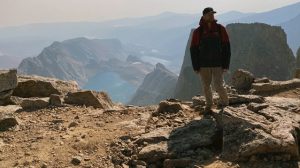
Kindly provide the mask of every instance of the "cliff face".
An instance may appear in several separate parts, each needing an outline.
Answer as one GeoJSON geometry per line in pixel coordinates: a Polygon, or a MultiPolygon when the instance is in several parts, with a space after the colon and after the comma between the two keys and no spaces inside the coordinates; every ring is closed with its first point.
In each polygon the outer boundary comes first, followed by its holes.
{"type": "MultiPolygon", "coordinates": [[[[229,24],[226,28],[230,37],[231,47],[231,59],[229,75],[238,69],[245,69],[251,71],[256,77],[268,77],[274,80],[285,80],[291,78],[291,74],[294,68],[295,58],[291,50],[288,46],[286,36],[283,30],[277,26],[271,26],[264,24],[254,23],[256,24],[229,24]]],[[[191,34],[187,45],[184,59],[176,87],[174,97],[184,100],[189,100],[194,96],[202,92],[201,89],[201,85],[199,76],[195,74],[192,68],[191,59],[189,48],[191,41],[191,34]]],[[[228,81],[227,76],[225,74],[226,81],[228,81]]]]}
{"type": "MultiPolygon", "coordinates": [[[[300,33],[300,28],[299,30],[300,24],[300,13],[299,15],[292,19],[284,23],[280,24],[284,29],[286,33],[288,36],[288,42],[290,46],[294,53],[296,53],[297,50],[300,45],[300,37],[299,39],[300,33]]],[[[299,12],[299,9],[298,10],[299,12]]]]}
{"type": "Polygon", "coordinates": [[[167,69],[166,69],[164,65],[160,63],[158,63],[153,71],[146,76],[142,84],[138,89],[133,97],[129,103],[129,104],[140,105],[145,105],[156,104],[160,102],[161,100],[169,98],[173,95],[175,88],[176,83],[178,76],[172,72],[167,69]]]}
{"type": "Polygon", "coordinates": [[[295,57],[294,57],[292,52],[287,43],[287,39],[285,34],[282,28],[275,26],[271,26],[264,24],[254,23],[256,24],[231,24],[227,26],[228,33],[230,37],[232,54],[230,70],[232,72],[240,68],[245,69],[251,71],[254,75],[258,77],[262,77],[266,76],[274,80],[285,80],[291,78],[291,73],[294,68],[295,57]]]}
{"type": "Polygon", "coordinates": [[[300,68],[300,47],[297,52],[296,61],[296,67],[299,68],[300,68]]]}
{"type": "Polygon", "coordinates": [[[176,86],[174,94],[174,97],[180,99],[184,100],[188,100],[192,98],[195,95],[200,93],[201,91],[201,84],[198,75],[194,73],[192,66],[191,59],[190,51],[189,49],[191,42],[193,29],[190,33],[189,40],[188,40],[185,52],[185,54],[183,62],[181,69],[176,86]]]}

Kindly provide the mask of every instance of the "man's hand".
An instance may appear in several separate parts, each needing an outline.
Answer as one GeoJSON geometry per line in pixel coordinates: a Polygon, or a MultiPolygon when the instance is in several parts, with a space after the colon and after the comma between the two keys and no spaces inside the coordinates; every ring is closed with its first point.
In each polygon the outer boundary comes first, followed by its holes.
{"type": "Polygon", "coordinates": [[[199,70],[194,70],[194,71],[197,75],[200,71],[200,68],[199,70]]]}

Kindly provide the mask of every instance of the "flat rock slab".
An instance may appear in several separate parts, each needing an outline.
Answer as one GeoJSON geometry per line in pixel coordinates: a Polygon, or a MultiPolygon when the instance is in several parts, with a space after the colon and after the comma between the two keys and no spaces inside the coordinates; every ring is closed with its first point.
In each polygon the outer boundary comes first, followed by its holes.
{"type": "Polygon", "coordinates": [[[14,90],[13,95],[16,96],[25,98],[34,97],[48,97],[52,94],[59,94],[59,95],[68,93],[69,92],[73,92],[78,90],[78,84],[74,81],[64,81],[53,78],[50,78],[38,76],[29,76],[21,75],[23,76],[18,76],[18,84],[16,88],[14,90]]]}
{"type": "Polygon", "coordinates": [[[19,105],[9,105],[5,106],[0,106],[0,114],[3,113],[13,113],[21,109],[21,106],[19,105]]]}
{"type": "Polygon", "coordinates": [[[162,141],[166,141],[169,140],[169,137],[172,130],[172,128],[160,128],[156,129],[152,131],[141,135],[136,141],[137,144],[144,144],[145,142],[148,143],[158,143],[162,141]]]}
{"type": "MultiPolygon", "coordinates": [[[[233,94],[229,94],[228,96],[229,100],[229,104],[232,105],[237,104],[252,103],[263,103],[265,102],[264,97],[257,95],[249,95],[233,94]]],[[[205,97],[203,96],[195,96],[192,98],[193,106],[204,106],[205,104],[205,97]]],[[[219,97],[215,95],[213,95],[213,102],[216,103],[218,102],[219,97]]]]}
{"type": "Polygon", "coordinates": [[[233,95],[229,95],[229,104],[236,104],[251,103],[251,102],[258,103],[263,103],[265,101],[264,98],[264,97],[256,95],[245,95],[231,94],[233,95]]]}
{"type": "Polygon", "coordinates": [[[107,93],[103,92],[99,92],[87,90],[87,91],[70,92],[65,96],[64,101],[65,103],[70,104],[83,105],[88,106],[92,106],[96,108],[109,109],[113,107],[114,105],[107,93]]]}
{"type": "Polygon", "coordinates": [[[168,145],[169,147],[169,151],[178,155],[179,154],[183,152],[201,147],[205,147],[214,144],[214,139],[216,135],[217,129],[217,125],[215,120],[211,119],[202,119],[200,120],[194,120],[182,127],[177,128],[172,131],[169,137],[168,145]]]}
{"type": "Polygon", "coordinates": [[[294,78],[295,79],[284,81],[271,81],[268,83],[253,83],[252,86],[252,93],[257,94],[266,94],[275,92],[275,93],[279,91],[284,90],[300,87],[300,79],[294,78]]]}

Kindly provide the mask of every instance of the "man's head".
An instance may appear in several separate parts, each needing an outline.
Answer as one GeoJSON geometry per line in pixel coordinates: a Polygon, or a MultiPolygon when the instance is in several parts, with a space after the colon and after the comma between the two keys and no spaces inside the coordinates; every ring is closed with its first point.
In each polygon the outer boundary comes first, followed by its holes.
{"type": "Polygon", "coordinates": [[[215,20],[214,15],[216,12],[212,9],[214,8],[208,7],[204,9],[202,13],[203,13],[203,17],[205,21],[212,22],[215,20]]]}

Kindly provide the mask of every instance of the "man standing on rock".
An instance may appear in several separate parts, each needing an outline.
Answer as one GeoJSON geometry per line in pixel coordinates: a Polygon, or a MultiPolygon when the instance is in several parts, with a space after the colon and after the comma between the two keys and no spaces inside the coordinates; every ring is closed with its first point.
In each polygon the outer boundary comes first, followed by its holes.
{"type": "Polygon", "coordinates": [[[193,68],[202,80],[203,89],[206,99],[206,103],[205,112],[211,112],[213,101],[211,85],[212,81],[215,89],[218,93],[220,98],[220,102],[218,104],[218,108],[223,108],[229,104],[227,92],[224,86],[225,84],[223,76],[223,73],[227,72],[229,68],[231,52],[229,38],[227,33],[225,27],[220,24],[218,24],[214,17],[215,12],[212,8],[208,7],[203,10],[203,15],[199,23],[199,27],[193,31],[192,41],[191,43],[190,50],[193,68]]]}

